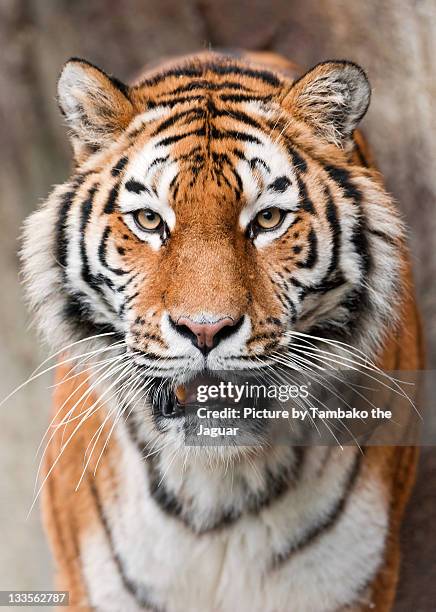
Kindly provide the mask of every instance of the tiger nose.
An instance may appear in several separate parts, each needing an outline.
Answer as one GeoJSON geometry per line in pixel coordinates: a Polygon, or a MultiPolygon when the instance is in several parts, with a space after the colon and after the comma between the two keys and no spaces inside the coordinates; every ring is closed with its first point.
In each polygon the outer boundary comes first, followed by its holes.
{"type": "Polygon", "coordinates": [[[230,335],[239,328],[242,318],[237,321],[230,317],[224,317],[212,323],[198,323],[188,317],[180,317],[175,324],[178,331],[189,338],[195,346],[205,353],[209,352],[212,348],[216,347],[219,342],[230,335]]]}

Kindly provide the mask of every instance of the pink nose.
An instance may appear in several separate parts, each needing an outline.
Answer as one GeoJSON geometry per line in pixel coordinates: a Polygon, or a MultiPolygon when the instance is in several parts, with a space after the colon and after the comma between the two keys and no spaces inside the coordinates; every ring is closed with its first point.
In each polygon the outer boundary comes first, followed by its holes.
{"type": "Polygon", "coordinates": [[[223,338],[229,334],[225,332],[231,332],[232,330],[224,328],[231,328],[235,326],[236,322],[230,317],[224,317],[213,323],[197,323],[189,318],[187,317],[180,317],[177,322],[176,327],[183,333],[190,336],[190,338],[198,348],[204,351],[211,349],[217,344],[218,338],[223,338]]]}

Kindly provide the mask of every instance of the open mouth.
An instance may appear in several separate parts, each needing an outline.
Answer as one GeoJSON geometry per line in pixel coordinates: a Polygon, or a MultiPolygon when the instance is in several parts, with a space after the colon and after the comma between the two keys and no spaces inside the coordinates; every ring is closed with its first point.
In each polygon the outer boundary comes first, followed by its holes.
{"type": "Polygon", "coordinates": [[[153,412],[157,416],[161,416],[167,418],[179,418],[183,416],[185,411],[184,405],[182,401],[184,393],[184,387],[180,385],[174,389],[170,383],[161,379],[156,379],[153,386],[150,396],[153,412]]]}
{"type": "MultiPolygon", "coordinates": [[[[200,406],[217,409],[229,405],[238,407],[242,400],[247,400],[240,394],[238,399],[228,390],[230,385],[238,386],[242,393],[245,389],[250,391],[250,382],[255,382],[257,387],[262,381],[259,377],[259,373],[254,377],[252,373],[245,371],[212,371],[204,370],[182,384],[173,379],[155,378],[150,388],[148,397],[155,416],[174,419],[193,414],[200,406]],[[214,395],[203,397],[207,389],[214,390],[214,395]]],[[[257,405],[261,401],[252,396],[250,401],[257,405]]],[[[269,403],[269,399],[263,399],[263,404],[269,403]]]]}
{"type": "Polygon", "coordinates": [[[221,379],[212,375],[201,374],[196,376],[188,383],[175,385],[174,382],[168,379],[158,378],[154,379],[149,395],[150,400],[152,405],[153,413],[157,416],[168,418],[178,418],[185,416],[187,407],[196,405],[197,389],[199,384],[206,385],[217,382],[221,379]]]}

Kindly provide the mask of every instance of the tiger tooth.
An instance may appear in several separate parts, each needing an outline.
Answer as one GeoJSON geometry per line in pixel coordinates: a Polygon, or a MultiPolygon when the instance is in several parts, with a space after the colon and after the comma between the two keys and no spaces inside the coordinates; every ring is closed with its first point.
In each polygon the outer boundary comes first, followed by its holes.
{"type": "Polygon", "coordinates": [[[186,402],[187,396],[187,391],[185,386],[183,385],[179,385],[175,390],[175,395],[177,399],[180,404],[184,404],[186,402]]]}

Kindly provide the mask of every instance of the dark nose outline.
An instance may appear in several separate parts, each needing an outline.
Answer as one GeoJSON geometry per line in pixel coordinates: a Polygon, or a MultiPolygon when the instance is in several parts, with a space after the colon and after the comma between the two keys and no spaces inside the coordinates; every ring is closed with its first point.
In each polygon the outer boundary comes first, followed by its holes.
{"type": "Polygon", "coordinates": [[[243,321],[243,316],[236,321],[231,317],[223,317],[212,323],[199,323],[186,316],[181,316],[176,322],[170,319],[177,331],[191,340],[191,342],[205,354],[209,352],[218,345],[220,341],[234,334],[240,327],[243,321]]]}

